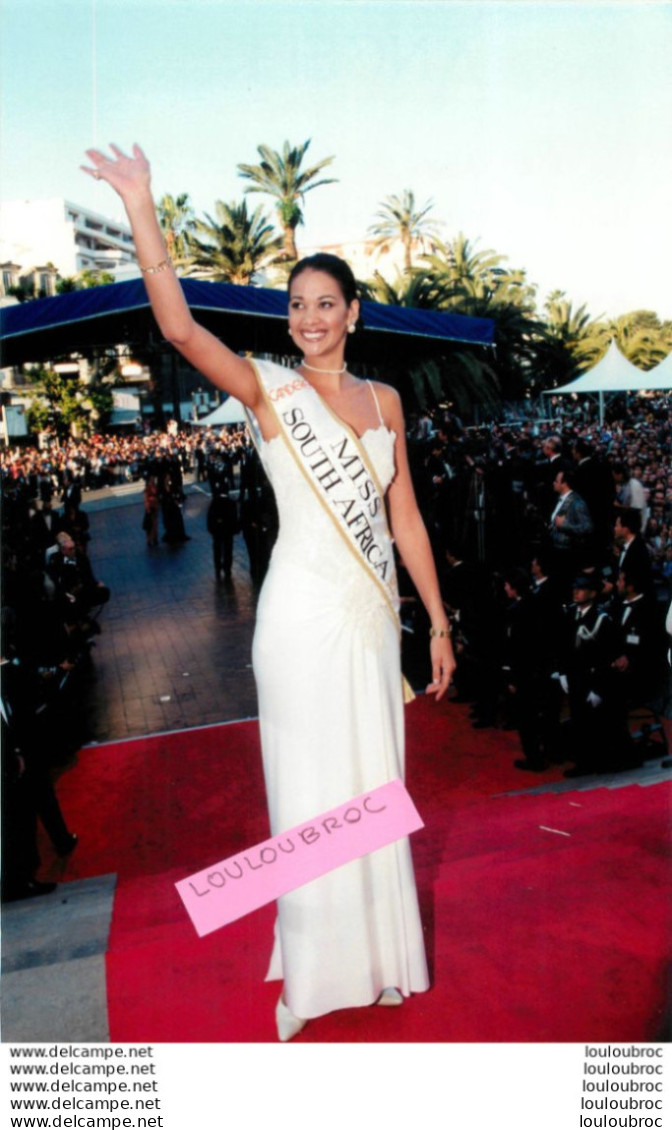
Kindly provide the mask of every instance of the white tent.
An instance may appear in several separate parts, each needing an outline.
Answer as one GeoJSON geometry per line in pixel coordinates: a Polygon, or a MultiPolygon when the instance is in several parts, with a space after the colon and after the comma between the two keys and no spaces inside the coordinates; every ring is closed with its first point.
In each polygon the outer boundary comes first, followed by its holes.
{"type": "Polygon", "coordinates": [[[613,339],[607,351],[601,360],[587,372],[566,385],[553,389],[544,390],[544,395],[552,395],[570,393],[597,393],[599,397],[600,423],[604,420],[604,393],[666,389],[672,388],[672,353],[652,370],[645,372],[626,359],[613,339]]]}
{"type": "Polygon", "coordinates": [[[206,416],[195,421],[196,424],[203,427],[218,427],[246,422],[246,417],[244,408],[241,402],[233,396],[229,396],[226,401],[221,404],[212,412],[206,416]]]}
{"type": "Polygon", "coordinates": [[[628,391],[633,391],[650,387],[647,379],[649,375],[628,361],[618,348],[613,339],[604,357],[588,371],[568,384],[552,390],[545,390],[547,394],[628,391]]]}

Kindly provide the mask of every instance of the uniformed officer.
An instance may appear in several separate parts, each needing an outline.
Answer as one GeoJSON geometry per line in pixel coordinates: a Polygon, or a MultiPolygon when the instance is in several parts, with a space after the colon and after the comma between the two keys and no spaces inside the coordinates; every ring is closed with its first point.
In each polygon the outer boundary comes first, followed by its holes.
{"type": "Polygon", "coordinates": [[[575,777],[607,770],[612,763],[616,724],[613,708],[612,691],[612,663],[616,656],[616,638],[613,620],[595,603],[600,581],[597,577],[584,574],[575,578],[572,587],[573,603],[568,607],[564,655],[561,662],[561,682],[569,697],[572,744],[571,749],[575,767],[565,772],[565,777],[575,777]]]}

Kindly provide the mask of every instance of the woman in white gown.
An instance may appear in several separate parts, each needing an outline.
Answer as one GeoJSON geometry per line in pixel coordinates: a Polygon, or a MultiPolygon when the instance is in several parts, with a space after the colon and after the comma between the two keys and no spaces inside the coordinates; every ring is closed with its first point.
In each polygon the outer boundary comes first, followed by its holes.
{"type": "MultiPolygon", "coordinates": [[[[253,655],[258,690],[263,759],[271,827],[275,835],[403,775],[403,697],[399,653],[398,606],[387,511],[394,540],[430,616],[432,681],[427,690],[438,698],[446,692],[455,664],[428,538],[414,498],[406,456],[404,424],[398,394],[389,386],[353,378],[344,364],[345,343],[359,316],[354,279],[346,264],[332,256],[315,256],[296,265],[289,284],[289,332],[305,359],[296,371],[241,358],[193,320],[167,254],[151,196],[149,164],[137,145],[129,158],[114,146],[112,158],[90,149],[88,174],[107,180],[123,198],[152,307],[162,333],[197,369],[248,407],[265,468],[276,492],[281,528],[259,601],[253,655]]],[[[280,1039],[290,1039],[310,1019],[338,1008],[394,1003],[429,986],[409,845],[406,838],[330,872],[279,899],[275,943],[267,978],[284,981],[276,1014],[280,1039]]]]}

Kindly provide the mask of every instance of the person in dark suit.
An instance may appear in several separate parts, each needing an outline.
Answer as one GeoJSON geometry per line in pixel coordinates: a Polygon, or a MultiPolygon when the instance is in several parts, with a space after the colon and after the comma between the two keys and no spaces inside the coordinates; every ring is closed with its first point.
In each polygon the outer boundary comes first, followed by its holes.
{"type": "Polygon", "coordinates": [[[543,518],[552,510],[554,503],[554,485],[556,477],[559,471],[570,471],[571,465],[562,452],[562,441],[558,435],[550,435],[542,443],[541,448],[543,459],[536,465],[534,475],[534,495],[538,512],[543,518]]]}
{"type": "Polygon", "coordinates": [[[619,602],[616,613],[617,645],[617,655],[612,665],[616,677],[615,681],[618,701],[632,707],[647,704],[655,693],[657,676],[663,664],[663,638],[655,607],[644,595],[637,570],[632,571],[623,567],[619,572],[617,587],[619,602]]]}
{"type": "Polygon", "coordinates": [[[212,538],[215,578],[228,580],[231,576],[234,537],[240,528],[236,501],[229,496],[228,485],[221,483],[217,492],[213,494],[207,514],[207,528],[212,538]]]}
{"type": "MultiPolygon", "coordinates": [[[[46,752],[51,736],[42,733],[33,685],[36,674],[28,665],[17,657],[5,637],[0,665],[0,713],[2,732],[2,897],[7,902],[51,893],[56,887],[56,883],[41,883],[34,877],[40,865],[37,836],[37,817],[41,821],[58,854],[68,856],[78,844],[78,837],[68,829],[55,793],[46,752]]],[[[7,635],[6,608],[3,612],[3,636],[7,635]]]]}
{"type": "Polygon", "coordinates": [[[620,757],[620,763],[615,768],[626,769],[641,766],[644,746],[637,746],[631,735],[628,719],[632,709],[650,706],[660,692],[664,668],[664,647],[662,625],[658,616],[656,603],[647,599],[641,591],[638,572],[621,569],[618,575],[615,599],[612,606],[617,638],[616,656],[612,664],[612,694],[615,732],[613,745],[615,758],[620,757]]]}
{"type": "Polygon", "coordinates": [[[25,762],[22,755],[18,731],[17,704],[10,703],[9,676],[12,659],[4,654],[0,660],[0,677],[1,683],[0,710],[2,769],[2,821],[1,825],[2,845],[2,900],[7,901],[49,893],[55,889],[55,884],[41,884],[35,878],[40,862],[37,844],[37,812],[25,774],[25,762]]]}
{"type": "Polygon", "coordinates": [[[51,498],[44,501],[36,500],[35,508],[28,521],[28,536],[30,544],[35,555],[35,559],[39,561],[40,567],[44,568],[46,551],[56,544],[56,538],[62,527],[58,514],[52,510],[51,498]]]}
{"type": "Polygon", "coordinates": [[[82,498],[81,485],[73,476],[71,472],[66,471],[64,478],[64,484],[61,496],[61,501],[64,508],[70,505],[78,509],[81,505],[82,498]]]}
{"type": "Polygon", "coordinates": [[[95,579],[90,561],[86,555],[77,552],[73,538],[69,533],[63,531],[55,538],[60,549],[51,557],[47,570],[55,586],[56,592],[56,601],[65,624],[71,626],[86,635],[91,627],[91,611],[109,601],[110,590],[103,582],[95,579]]]}
{"type": "Polygon", "coordinates": [[[579,568],[587,564],[586,557],[589,552],[589,540],[594,528],[588,508],[585,502],[575,490],[575,478],[572,471],[559,470],[554,481],[554,489],[556,496],[556,503],[549,521],[549,532],[553,558],[553,572],[560,584],[565,590],[571,578],[579,568]]]}
{"type": "Polygon", "coordinates": [[[203,482],[207,480],[206,461],[207,463],[206,451],[202,440],[200,440],[194,450],[194,458],[196,466],[196,474],[197,482],[203,482]]]}
{"type": "MultiPolygon", "coordinates": [[[[555,644],[548,644],[557,650],[557,641],[561,630],[563,601],[561,593],[552,576],[552,562],[550,552],[541,548],[537,548],[530,562],[531,592],[535,602],[536,614],[542,621],[544,635],[549,637],[555,644]]],[[[557,670],[557,662],[552,669],[557,670]]]]}
{"type": "Polygon", "coordinates": [[[225,488],[229,491],[234,489],[233,463],[230,453],[220,442],[207,461],[207,476],[213,497],[217,494],[222,493],[225,488]]]}
{"type": "Polygon", "coordinates": [[[251,578],[255,584],[261,584],[265,575],[277,535],[279,520],[273,493],[270,489],[260,460],[255,450],[251,449],[246,455],[241,465],[239,506],[241,528],[248,553],[251,578]]]}
{"type": "Polygon", "coordinates": [[[607,770],[613,755],[613,740],[618,730],[611,695],[613,684],[611,667],[617,648],[616,638],[613,621],[596,603],[599,581],[596,575],[580,575],[574,579],[572,591],[573,604],[568,608],[564,652],[560,665],[560,680],[569,697],[573,768],[565,772],[565,776],[570,778],[607,770]]]}
{"type": "Polygon", "coordinates": [[[542,737],[538,707],[538,694],[539,672],[537,664],[537,655],[540,643],[539,623],[535,618],[528,577],[524,570],[514,569],[504,576],[504,590],[509,603],[505,613],[505,634],[502,671],[503,679],[508,695],[512,721],[518,731],[524,757],[514,762],[516,768],[539,773],[549,766],[542,745],[542,737]]]}
{"type": "Polygon", "coordinates": [[[619,571],[623,570],[636,582],[639,592],[649,601],[655,602],[655,586],[651,559],[645,542],[641,535],[641,512],[635,508],[625,507],[617,511],[614,528],[614,540],[619,553],[617,565],[619,571]]]}
{"type": "Polygon", "coordinates": [[[186,533],[184,523],[182,508],[184,501],[184,494],[182,488],[182,476],[178,461],[174,459],[171,463],[171,468],[178,468],[177,474],[171,470],[163,475],[160,486],[160,503],[165,531],[162,540],[170,544],[183,544],[191,539],[186,533]]]}
{"type": "Polygon", "coordinates": [[[434,545],[438,547],[446,531],[446,523],[450,514],[450,501],[453,479],[453,471],[448,462],[446,453],[447,437],[440,431],[428,441],[419,482],[419,497],[423,500],[422,504],[428,531],[434,545]]]}
{"type": "Polygon", "coordinates": [[[557,678],[553,677],[559,667],[564,627],[564,612],[561,594],[557,584],[553,579],[549,554],[539,548],[532,559],[530,569],[532,584],[530,592],[530,601],[536,627],[536,648],[534,656],[535,684],[535,701],[539,742],[544,762],[562,762],[564,757],[561,745],[561,728],[559,724],[561,693],[557,678]]]}
{"type": "Polygon", "coordinates": [[[463,557],[461,547],[454,543],[449,543],[444,551],[448,569],[442,577],[442,592],[446,604],[453,615],[454,641],[460,657],[455,677],[458,701],[472,701],[471,716],[474,728],[489,728],[495,725],[500,685],[501,649],[503,628],[500,608],[493,595],[489,577],[480,565],[463,557]]]}
{"type": "Polygon", "coordinates": [[[445,600],[455,612],[469,612],[472,606],[478,599],[480,571],[465,559],[460,547],[453,543],[448,543],[445,548],[444,552],[447,568],[441,572],[443,595],[445,600]]]}
{"type": "Polygon", "coordinates": [[[611,538],[611,527],[613,507],[615,495],[614,479],[609,466],[599,460],[594,454],[591,446],[584,438],[576,438],[572,448],[572,455],[575,462],[575,481],[577,494],[584,500],[588,508],[593,525],[592,545],[597,559],[603,559],[606,555],[611,538]]]}
{"type": "Polygon", "coordinates": [[[65,531],[71,535],[78,552],[86,554],[88,543],[91,539],[89,531],[90,527],[88,515],[73,502],[66,502],[62,515],[59,521],[59,532],[65,531]]]}

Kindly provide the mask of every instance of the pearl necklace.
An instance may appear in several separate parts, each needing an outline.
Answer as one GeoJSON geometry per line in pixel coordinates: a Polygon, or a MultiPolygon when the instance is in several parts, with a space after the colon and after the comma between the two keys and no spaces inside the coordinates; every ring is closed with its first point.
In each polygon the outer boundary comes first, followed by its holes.
{"type": "Polygon", "coordinates": [[[314,367],[304,361],[300,363],[302,367],[312,371],[329,375],[343,375],[347,370],[347,366],[345,363],[343,367],[337,370],[331,370],[314,367]]]}

